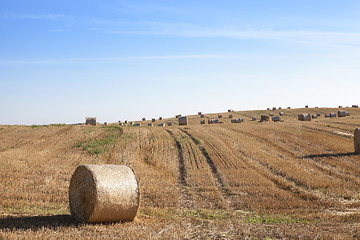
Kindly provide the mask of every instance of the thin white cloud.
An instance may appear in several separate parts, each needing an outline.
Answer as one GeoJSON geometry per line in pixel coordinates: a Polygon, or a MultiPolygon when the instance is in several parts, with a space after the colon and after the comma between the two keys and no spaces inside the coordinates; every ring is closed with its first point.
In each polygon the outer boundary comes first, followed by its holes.
{"type": "Polygon", "coordinates": [[[24,19],[43,20],[71,20],[75,18],[72,16],[60,14],[14,14],[6,13],[1,15],[4,18],[20,19],[24,19]]]}
{"type": "Polygon", "coordinates": [[[0,60],[0,65],[43,65],[64,64],[82,63],[93,62],[116,61],[133,60],[166,60],[189,59],[220,59],[231,58],[235,58],[238,56],[227,55],[207,54],[201,55],[175,55],[153,56],[134,56],[120,57],[98,58],[74,58],[62,59],[54,60],[56,59],[40,60],[0,60]]]}

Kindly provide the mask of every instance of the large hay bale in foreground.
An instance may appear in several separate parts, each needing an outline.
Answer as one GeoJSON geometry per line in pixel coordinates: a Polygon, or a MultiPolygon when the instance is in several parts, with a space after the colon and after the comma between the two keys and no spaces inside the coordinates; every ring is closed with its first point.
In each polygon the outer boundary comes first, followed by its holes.
{"type": "Polygon", "coordinates": [[[140,194],[137,180],[133,171],[129,167],[122,165],[112,165],[82,165],[77,167],[71,178],[69,189],[69,196],[70,210],[73,217],[77,220],[81,222],[97,223],[104,222],[131,221],[136,217],[140,202],[140,194]]]}
{"type": "Polygon", "coordinates": [[[360,153],[360,128],[356,128],[354,134],[354,139],[355,153],[360,153]]]}

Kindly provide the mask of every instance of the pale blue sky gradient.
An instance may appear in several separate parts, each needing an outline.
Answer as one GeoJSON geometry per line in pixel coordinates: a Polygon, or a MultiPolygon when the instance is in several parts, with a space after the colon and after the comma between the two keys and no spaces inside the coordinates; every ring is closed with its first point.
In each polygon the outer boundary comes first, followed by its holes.
{"type": "Polygon", "coordinates": [[[293,0],[227,1],[125,1],[118,0],[100,1],[56,1],[34,0],[30,1],[4,0],[0,4],[0,124],[38,124],[83,122],[86,116],[96,116],[99,121],[139,120],[143,117],[171,117],[177,114],[195,114],[199,111],[205,112],[222,112],[230,108],[237,110],[260,109],[274,106],[278,107],[328,106],[359,104],[360,68],[360,1],[293,0]]]}

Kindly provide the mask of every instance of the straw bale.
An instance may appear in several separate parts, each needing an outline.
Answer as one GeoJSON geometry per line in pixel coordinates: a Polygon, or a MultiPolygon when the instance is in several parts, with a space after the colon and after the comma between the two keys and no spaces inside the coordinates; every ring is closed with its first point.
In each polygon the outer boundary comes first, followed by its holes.
{"type": "Polygon", "coordinates": [[[230,113],[229,118],[233,118],[233,115],[231,114],[230,113]]]}
{"type": "Polygon", "coordinates": [[[274,122],[279,122],[281,120],[280,116],[275,116],[274,118],[273,116],[271,120],[274,122]]]}
{"type": "Polygon", "coordinates": [[[174,117],[179,118],[181,117],[181,114],[179,114],[174,117]]]}
{"type": "Polygon", "coordinates": [[[179,117],[178,120],[179,125],[187,125],[188,124],[188,120],[186,116],[182,117],[179,117]]]}
{"type": "Polygon", "coordinates": [[[346,116],[350,116],[350,112],[346,112],[346,116]]]}
{"type": "Polygon", "coordinates": [[[153,123],[147,123],[149,124],[147,125],[152,127],[153,125],[153,123]]]}
{"type": "Polygon", "coordinates": [[[156,121],[155,118],[152,118],[152,122],[155,122],[156,121]]]}
{"type": "Polygon", "coordinates": [[[133,123],[132,126],[141,126],[141,123],[133,123]]]}
{"type": "Polygon", "coordinates": [[[202,115],[202,112],[198,112],[198,115],[202,115]]]}
{"type": "Polygon", "coordinates": [[[160,122],[163,118],[161,117],[159,117],[160,122]]]}
{"type": "Polygon", "coordinates": [[[311,115],[309,114],[298,114],[298,120],[301,121],[311,121],[311,115]]]}
{"type": "Polygon", "coordinates": [[[206,115],[202,114],[201,113],[200,118],[204,118],[205,116],[206,115]]]}
{"type": "Polygon", "coordinates": [[[231,112],[233,110],[229,109],[228,108],[228,112],[231,112]]]}
{"type": "Polygon", "coordinates": [[[220,114],[219,113],[218,118],[222,118],[222,115],[220,114]]]}
{"type": "Polygon", "coordinates": [[[283,109],[281,108],[283,107],[278,107],[279,110],[283,109]]]}
{"type": "Polygon", "coordinates": [[[252,121],[256,121],[258,119],[256,117],[252,117],[252,121]]]}
{"type": "Polygon", "coordinates": [[[336,117],[336,113],[330,113],[330,118],[336,117]]]}
{"type": "Polygon", "coordinates": [[[305,105],[305,108],[308,108],[308,105],[305,105]]]}
{"type": "Polygon", "coordinates": [[[167,122],[168,127],[169,126],[172,126],[172,122],[167,122]]]}
{"type": "Polygon", "coordinates": [[[267,110],[270,110],[270,108],[267,108],[267,110]]]}
{"type": "Polygon", "coordinates": [[[312,119],[316,119],[318,117],[317,114],[313,114],[312,117],[312,119]]]}
{"type": "Polygon", "coordinates": [[[142,118],[142,121],[146,121],[146,118],[142,118]]]}
{"type": "Polygon", "coordinates": [[[104,222],[131,221],[135,218],[140,204],[140,194],[137,180],[132,169],[124,165],[106,165],[81,165],[77,167],[71,178],[69,189],[69,200],[71,215],[77,220],[81,222],[96,223],[104,222]]]}
{"type": "Polygon", "coordinates": [[[358,108],[358,105],[352,105],[352,108],[358,108]]]}
{"type": "Polygon", "coordinates": [[[86,121],[85,124],[87,125],[91,125],[96,126],[97,124],[97,122],[96,117],[86,117],[86,121]]]}
{"type": "Polygon", "coordinates": [[[319,117],[320,115],[321,117],[321,113],[320,113],[315,114],[319,117]]]}
{"type": "Polygon", "coordinates": [[[107,125],[109,124],[106,122],[104,122],[105,127],[107,125]]]}
{"type": "Polygon", "coordinates": [[[287,109],[291,109],[291,107],[287,107],[287,109]]]}
{"type": "Polygon", "coordinates": [[[281,112],[280,111],[279,116],[283,116],[284,114],[285,113],[281,112]]]}
{"type": "Polygon", "coordinates": [[[342,108],[342,106],[338,106],[338,108],[342,108]]]}
{"type": "Polygon", "coordinates": [[[273,117],[275,115],[273,113],[269,113],[269,116],[273,117]]]}
{"type": "Polygon", "coordinates": [[[330,116],[330,114],[325,114],[325,118],[329,118],[330,116]]]}
{"type": "Polygon", "coordinates": [[[272,110],[276,110],[276,107],[273,107],[272,110]]]}
{"type": "Polygon", "coordinates": [[[208,124],[215,124],[219,123],[219,120],[217,119],[209,119],[208,122],[208,124]]]}
{"type": "Polygon", "coordinates": [[[338,117],[346,117],[347,116],[345,111],[338,111],[338,117]]]}
{"type": "Polygon", "coordinates": [[[165,127],[165,123],[159,123],[158,126],[161,127],[165,127]]]}
{"type": "Polygon", "coordinates": [[[360,128],[356,128],[354,134],[354,141],[355,153],[360,153],[360,128]]]}
{"type": "Polygon", "coordinates": [[[201,122],[201,124],[205,124],[205,120],[201,120],[200,124],[201,122]]]}
{"type": "Polygon", "coordinates": [[[270,116],[266,115],[261,115],[261,121],[260,119],[261,122],[266,121],[271,121],[271,120],[270,116]]]}

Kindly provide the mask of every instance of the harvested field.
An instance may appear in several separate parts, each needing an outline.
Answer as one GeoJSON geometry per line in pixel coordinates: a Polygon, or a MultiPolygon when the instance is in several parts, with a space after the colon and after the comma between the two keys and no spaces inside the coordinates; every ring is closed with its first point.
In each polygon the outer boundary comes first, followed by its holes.
{"type": "MultiPolygon", "coordinates": [[[[332,113],[335,109],[315,108],[306,108],[308,114],[322,113],[320,117],[311,121],[298,121],[297,115],[305,109],[291,109],[273,110],[272,113],[285,112],[280,123],[251,121],[254,116],[268,115],[270,111],[256,111],[232,112],[233,118],[245,118],[242,124],[231,124],[231,119],[224,118],[223,124],[200,125],[199,115],[188,116],[188,125],[182,126],[149,127],[115,126],[110,124],[106,126],[66,125],[32,126],[0,126],[0,239],[14,239],[18,238],[33,239],[74,239],[78,238],[93,239],[105,238],[134,239],[214,238],[218,239],[265,238],[360,239],[360,155],[354,154],[353,130],[360,125],[360,110],[356,108],[344,108],[351,116],[340,118],[325,118],[325,114],[332,113]],[[130,166],[138,178],[141,195],[141,202],[138,214],[133,222],[102,224],[90,224],[78,223],[71,219],[68,198],[68,189],[71,177],[76,167],[83,164],[122,164],[130,166]]],[[[224,113],[205,114],[210,120],[224,113]]],[[[165,121],[176,122],[174,117],[165,121]]]]}

